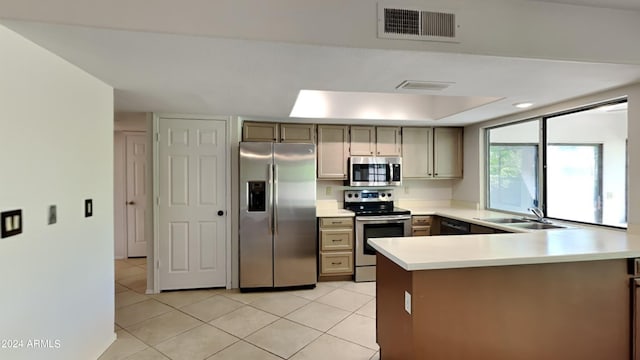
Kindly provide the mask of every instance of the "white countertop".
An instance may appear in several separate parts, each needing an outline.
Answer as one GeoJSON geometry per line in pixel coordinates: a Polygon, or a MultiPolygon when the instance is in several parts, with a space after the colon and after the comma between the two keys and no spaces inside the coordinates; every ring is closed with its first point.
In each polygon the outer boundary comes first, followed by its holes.
{"type": "Polygon", "coordinates": [[[355,213],[351,211],[343,209],[335,208],[317,208],[316,211],[316,217],[354,217],[355,213]]]}
{"type": "Polygon", "coordinates": [[[640,257],[640,236],[629,235],[624,231],[603,229],[592,227],[573,227],[565,229],[543,230],[523,230],[510,227],[506,224],[499,225],[480,220],[476,218],[511,217],[507,214],[491,211],[449,208],[431,209],[411,209],[413,215],[437,215],[510,231],[521,231],[521,233],[513,233],[478,235],[434,236],[371,239],[370,242],[376,250],[406,270],[421,270],[529,264],[582,261],[640,257]]]}

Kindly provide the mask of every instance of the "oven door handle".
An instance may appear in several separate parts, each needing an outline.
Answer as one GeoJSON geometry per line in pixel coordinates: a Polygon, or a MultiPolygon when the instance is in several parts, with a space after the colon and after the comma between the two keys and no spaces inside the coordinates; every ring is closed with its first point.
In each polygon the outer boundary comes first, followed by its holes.
{"type": "Polygon", "coordinates": [[[356,217],[356,221],[387,221],[406,220],[410,220],[412,216],[408,215],[391,215],[389,216],[358,216],[356,217]]]}

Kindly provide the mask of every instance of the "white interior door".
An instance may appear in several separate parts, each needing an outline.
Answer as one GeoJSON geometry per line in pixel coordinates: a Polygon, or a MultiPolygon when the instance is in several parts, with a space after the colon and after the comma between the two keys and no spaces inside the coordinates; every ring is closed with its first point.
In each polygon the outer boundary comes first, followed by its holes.
{"type": "Polygon", "coordinates": [[[159,265],[158,273],[160,290],[195,288],[220,287],[226,285],[226,156],[227,152],[225,131],[226,121],[208,120],[163,119],[159,121],[158,159],[159,187],[158,213],[159,265]]]}
{"type": "Polygon", "coordinates": [[[145,257],[147,246],[147,235],[145,230],[146,206],[148,191],[146,183],[147,150],[146,139],[146,135],[126,135],[126,217],[127,221],[126,225],[127,237],[127,257],[145,257]]]}

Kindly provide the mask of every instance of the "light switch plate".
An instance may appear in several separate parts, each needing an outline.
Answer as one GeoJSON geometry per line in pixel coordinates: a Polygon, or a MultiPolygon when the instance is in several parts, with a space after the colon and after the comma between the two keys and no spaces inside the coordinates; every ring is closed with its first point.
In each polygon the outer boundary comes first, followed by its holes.
{"type": "Polygon", "coordinates": [[[405,300],[404,304],[405,310],[408,314],[411,314],[411,295],[409,292],[405,291],[405,300]]]}
{"type": "Polygon", "coordinates": [[[21,234],[23,229],[22,222],[23,224],[22,214],[22,210],[13,210],[0,213],[0,238],[4,238],[16,235],[21,234]]]}
{"type": "Polygon", "coordinates": [[[51,205],[49,206],[48,217],[48,224],[51,225],[56,223],[57,221],[57,206],[55,205],[51,205]]]}
{"type": "Polygon", "coordinates": [[[93,204],[92,199],[86,199],[85,202],[85,217],[91,217],[93,214],[93,204]]]}

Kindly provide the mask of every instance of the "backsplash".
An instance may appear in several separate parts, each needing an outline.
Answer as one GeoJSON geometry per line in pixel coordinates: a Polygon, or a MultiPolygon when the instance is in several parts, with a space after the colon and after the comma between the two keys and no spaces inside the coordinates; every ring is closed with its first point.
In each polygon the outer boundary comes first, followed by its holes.
{"type": "MultiPolygon", "coordinates": [[[[452,198],[452,190],[453,180],[404,180],[402,186],[392,187],[395,191],[395,196],[397,200],[411,200],[434,201],[450,201],[452,198]]],[[[343,191],[351,188],[344,185],[343,181],[333,180],[317,180],[317,200],[331,200],[340,203],[343,201],[343,191]]]]}

